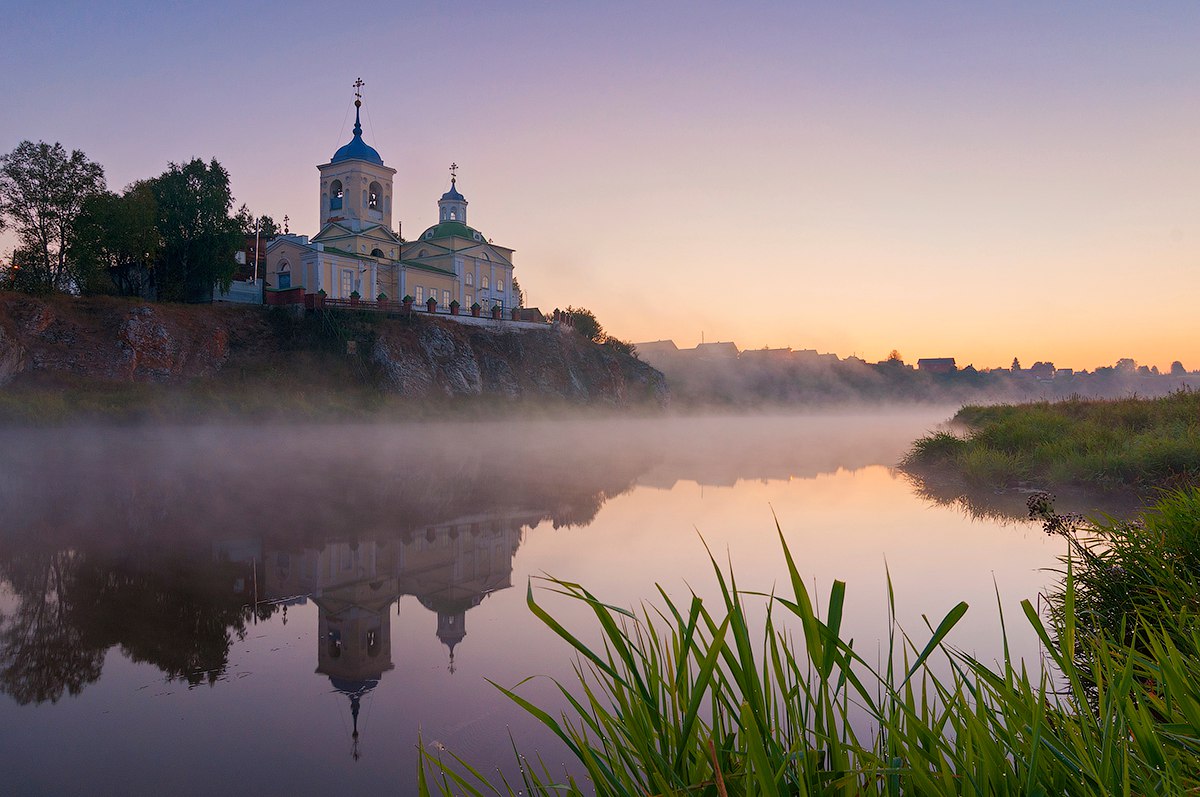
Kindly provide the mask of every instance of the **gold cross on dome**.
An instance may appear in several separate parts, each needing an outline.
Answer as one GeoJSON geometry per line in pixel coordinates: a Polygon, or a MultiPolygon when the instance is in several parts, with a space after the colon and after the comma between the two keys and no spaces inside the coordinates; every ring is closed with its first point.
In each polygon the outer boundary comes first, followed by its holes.
{"type": "Polygon", "coordinates": [[[365,84],[363,80],[359,76],[354,83],[353,86],[356,89],[355,94],[356,98],[361,99],[361,89],[365,84]]]}

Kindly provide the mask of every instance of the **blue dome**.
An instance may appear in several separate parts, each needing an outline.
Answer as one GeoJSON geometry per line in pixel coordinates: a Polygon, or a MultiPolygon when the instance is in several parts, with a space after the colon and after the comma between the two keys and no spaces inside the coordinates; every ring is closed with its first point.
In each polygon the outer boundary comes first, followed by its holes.
{"type": "Polygon", "coordinates": [[[356,100],[356,119],[353,131],[353,137],[351,141],[337,150],[329,163],[335,163],[350,159],[359,159],[383,166],[383,161],[379,153],[362,139],[362,128],[359,115],[360,102],[356,100]]]}
{"type": "Polygon", "coordinates": [[[452,180],[452,184],[450,190],[441,196],[441,200],[447,200],[464,201],[465,197],[456,190],[455,181],[452,180]]]}
{"type": "Polygon", "coordinates": [[[383,166],[383,160],[377,151],[366,143],[359,134],[356,134],[351,141],[336,151],[330,162],[335,163],[350,159],[359,159],[383,166]]]}

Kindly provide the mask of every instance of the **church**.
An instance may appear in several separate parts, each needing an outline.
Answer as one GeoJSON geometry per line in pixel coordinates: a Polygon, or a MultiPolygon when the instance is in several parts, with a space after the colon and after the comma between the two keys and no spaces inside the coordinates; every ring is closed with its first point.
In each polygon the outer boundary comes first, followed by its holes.
{"type": "Polygon", "coordinates": [[[477,303],[486,311],[498,306],[503,310],[517,306],[513,283],[513,250],[494,244],[479,231],[467,225],[467,200],[457,187],[456,166],[452,165],[450,189],[438,198],[438,222],[410,241],[405,241],[393,227],[394,168],[388,167],[376,149],[364,142],[360,117],[362,80],[356,82],[355,121],[351,140],[335,152],[328,162],[317,166],[319,173],[320,231],[312,237],[283,233],[268,245],[266,253],[266,283],[273,290],[303,287],[305,295],[323,292],[332,299],[399,300],[409,295],[420,306],[432,298],[442,308],[456,301],[465,309],[477,303]]]}

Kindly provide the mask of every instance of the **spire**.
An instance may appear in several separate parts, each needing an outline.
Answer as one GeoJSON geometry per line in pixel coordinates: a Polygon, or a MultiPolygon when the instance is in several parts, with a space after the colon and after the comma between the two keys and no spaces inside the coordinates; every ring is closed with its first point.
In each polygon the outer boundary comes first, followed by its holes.
{"type": "Polygon", "coordinates": [[[360,759],[359,744],[359,732],[357,727],[357,723],[360,709],[360,694],[353,694],[350,698],[353,724],[352,741],[352,758],[356,761],[360,759]]]}
{"type": "Polygon", "coordinates": [[[361,89],[365,84],[359,76],[353,85],[355,89],[355,95],[356,119],[353,131],[355,137],[361,138],[362,128],[360,119],[361,99],[361,89]]]}
{"type": "Polygon", "coordinates": [[[355,102],[356,114],[352,140],[336,151],[330,162],[335,163],[350,159],[356,159],[363,160],[383,166],[383,160],[375,149],[366,144],[362,137],[363,129],[361,123],[362,94],[361,89],[366,83],[359,78],[352,84],[355,89],[355,102]]]}

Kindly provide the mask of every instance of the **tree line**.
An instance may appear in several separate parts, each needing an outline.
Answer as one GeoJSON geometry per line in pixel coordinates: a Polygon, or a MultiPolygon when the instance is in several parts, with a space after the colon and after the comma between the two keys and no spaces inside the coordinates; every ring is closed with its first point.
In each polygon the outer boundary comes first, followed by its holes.
{"type": "Polygon", "coordinates": [[[279,232],[270,216],[255,217],[244,204],[234,213],[229,174],[219,162],[195,158],[185,163],[173,163],[159,176],[136,181],[118,193],[107,189],[103,167],[78,150],[68,151],[59,143],[23,141],[11,152],[0,157],[0,230],[12,229],[18,246],[0,262],[0,288],[32,293],[109,294],[172,301],[210,301],[215,286],[227,291],[237,268],[236,253],[244,247],[245,237],[258,229],[265,241],[279,232]]]}

